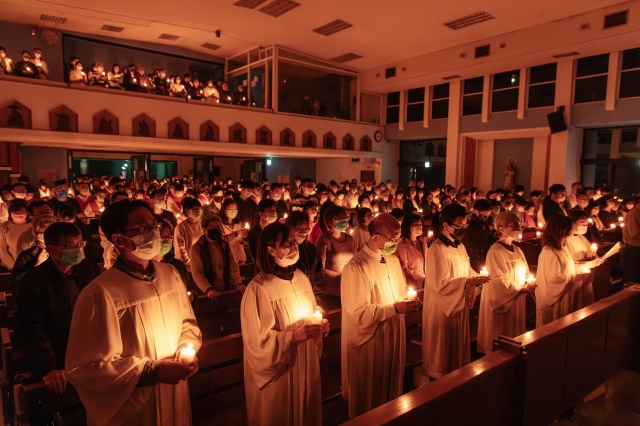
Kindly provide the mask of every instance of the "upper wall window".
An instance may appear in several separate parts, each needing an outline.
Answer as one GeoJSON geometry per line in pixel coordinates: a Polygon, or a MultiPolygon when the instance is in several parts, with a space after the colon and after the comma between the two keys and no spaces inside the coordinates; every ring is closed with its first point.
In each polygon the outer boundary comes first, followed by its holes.
{"type": "Polygon", "coordinates": [[[400,96],[400,92],[392,92],[387,95],[386,121],[386,125],[387,124],[399,123],[400,96]]]}
{"type": "Polygon", "coordinates": [[[583,103],[600,101],[604,101],[606,97],[607,76],[608,70],[609,54],[604,54],[588,57],[577,59],[574,99],[574,103],[583,103]]]}
{"type": "Polygon", "coordinates": [[[534,108],[554,106],[555,100],[556,75],[557,67],[557,63],[551,63],[530,68],[529,73],[529,90],[527,107],[530,109],[534,108]]]}
{"type": "Polygon", "coordinates": [[[518,97],[520,77],[520,70],[515,70],[493,75],[493,86],[491,112],[500,112],[517,110],[518,106],[518,97]]]}
{"type": "Polygon", "coordinates": [[[468,79],[464,81],[462,105],[462,116],[478,115],[482,113],[482,99],[483,93],[484,77],[478,77],[476,78],[468,79]]]}
{"type": "Polygon", "coordinates": [[[409,122],[423,121],[424,117],[424,102],[425,88],[417,88],[413,89],[407,91],[407,114],[406,121],[409,122]]]}
{"type": "Polygon", "coordinates": [[[448,82],[443,84],[432,86],[432,98],[431,119],[440,119],[448,117],[449,99],[449,90],[450,86],[448,82]]]}
{"type": "Polygon", "coordinates": [[[620,81],[619,98],[640,97],[640,48],[636,48],[623,51],[622,63],[620,81]]]}

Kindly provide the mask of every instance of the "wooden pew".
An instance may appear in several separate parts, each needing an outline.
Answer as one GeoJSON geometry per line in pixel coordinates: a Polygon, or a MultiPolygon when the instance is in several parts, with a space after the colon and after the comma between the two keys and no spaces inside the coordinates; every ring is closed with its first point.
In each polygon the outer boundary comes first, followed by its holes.
{"type": "Polygon", "coordinates": [[[421,424],[426,425],[461,425],[465,424],[508,425],[549,425],[621,368],[640,371],[640,286],[636,285],[632,288],[608,297],[590,306],[516,338],[522,345],[500,344],[500,349],[474,362],[350,421],[346,425],[353,426],[421,424]]]}
{"type": "Polygon", "coordinates": [[[239,311],[242,296],[240,292],[234,290],[220,293],[218,299],[214,301],[205,296],[201,296],[196,299],[193,307],[198,323],[203,335],[203,340],[207,340],[231,334],[240,332],[240,316],[239,311]]]}
{"type": "Polygon", "coordinates": [[[37,382],[37,383],[26,385],[19,384],[14,386],[15,414],[15,419],[14,426],[27,426],[33,423],[34,410],[46,413],[55,413],[56,424],[67,426],[81,426],[86,425],[86,412],[82,404],[75,388],[69,383],[63,393],[59,395],[54,394],[47,389],[43,382],[37,382]]]}
{"type": "Polygon", "coordinates": [[[0,273],[0,291],[5,291],[3,292],[11,291],[10,285],[11,283],[11,275],[8,271],[4,273],[0,273]]]}

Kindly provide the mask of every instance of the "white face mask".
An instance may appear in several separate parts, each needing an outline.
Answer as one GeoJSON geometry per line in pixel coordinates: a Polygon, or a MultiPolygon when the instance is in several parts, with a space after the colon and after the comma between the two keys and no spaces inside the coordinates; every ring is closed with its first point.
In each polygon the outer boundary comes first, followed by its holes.
{"type": "Polygon", "coordinates": [[[135,249],[130,252],[140,259],[147,260],[151,260],[159,254],[162,246],[162,240],[159,231],[154,230],[154,231],[139,235],[130,239],[135,244],[135,249]]]}
{"type": "Polygon", "coordinates": [[[579,225],[578,227],[577,225],[576,235],[582,235],[586,234],[587,230],[588,230],[588,226],[586,225],[579,225]]]}
{"type": "Polygon", "coordinates": [[[283,248],[275,249],[275,254],[274,254],[276,265],[283,267],[288,267],[295,264],[299,259],[299,251],[298,246],[294,244],[287,249],[283,248]]]}

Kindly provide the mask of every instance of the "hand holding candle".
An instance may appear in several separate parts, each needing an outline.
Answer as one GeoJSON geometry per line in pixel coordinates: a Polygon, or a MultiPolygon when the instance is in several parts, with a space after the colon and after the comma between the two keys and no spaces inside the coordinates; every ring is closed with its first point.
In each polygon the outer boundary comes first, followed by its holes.
{"type": "Polygon", "coordinates": [[[179,353],[178,361],[183,364],[189,364],[194,361],[195,357],[195,350],[193,346],[193,344],[189,343],[187,347],[181,349],[179,353]]]}
{"type": "Polygon", "coordinates": [[[481,271],[480,272],[480,276],[487,277],[489,276],[488,269],[487,271],[486,267],[483,267],[481,271]]]}
{"type": "Polygon", "coordinates": [[[407,299],[410,301],[415,301],[417,297],[417,291],[415,290],[411,287],[410,286],[407,292],[407,299]]]}
{"type": "Polygon", "coordinates": [[[594,256],[598,255],[597,254],[598,247],[595,243],[590,246],[591,254],[594,256]]]}
{"type": "Polygon", "coordinates": [[[316,309],[312,315],[311,320],[311,324],[320,325],[322,325],[323,319],[323,317],[320,307],[316,307],[316,309]]]}

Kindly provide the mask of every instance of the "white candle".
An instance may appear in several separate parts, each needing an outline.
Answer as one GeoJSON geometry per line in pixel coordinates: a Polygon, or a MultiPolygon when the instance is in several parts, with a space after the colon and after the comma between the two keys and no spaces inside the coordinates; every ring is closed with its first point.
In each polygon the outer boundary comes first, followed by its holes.
{"type": "Polygon", "coordinates": [[[519,266],[517,269],[517,284],[521,287],[525,285],[526,281],[526,268],[523,266],[519,266]]]}
{"type": "Polygon", "coordinates": [[[377,194],[375,197],[376,200],[380,198],[379,197],[377,194]]]}
{"type": "Polygon", "coordinates": [[[180,350],[179,357],[179,362],[184,364],[188,364],[194,360],[195,356],[195,349],[193,348],[193,344],[189,343],[188,346],[180,350]]]}
{"type": "Polygon", "coordinates": [[[286,219],[288,218],[288,214],[286,213],[285,212],[283,218],[286,219]]]}
{"type": "Polygon", "coordinates": [[[428,238],[432,238],[433,236],[433,231],[431,230],[430,229],[427,233],[428,238]]]}
{"type": "Polygon", "coordinates": [[[582,271],[582,272],[586,274],[591,273],[591,271],[588,267],[584,267],[582,271]]]}
{"type": "Polygon", "coordinates": [[[421,213],[424,211],[421,209],[419,209],[418,212],[421,213]]]}
{"type": "Polygon", "coordinates": [[[250,229],[249,223],[247,222],[245,222],[244,229],[246,230],[250,229]]]}
{"type": "Polygon", "coordinates": [[[536,237],[539,238],[541,237],[542,233],[539,231],[536,232],[536,237]]]}
{"type": "Polygon", "coordinates": [[[319,307],[317,307],[315,311],[312,315],[311,320],[311,324],[320,325],[322,324],[323,316],[321,312],[319,307]]]}
{"type": "Polygon", "coordinates": [[[534,284],[536,282],[536,278],[531,274],[530,274],[528,279],[527,280],[527,284],[534,284]]]}
{"type": "Polygon", "coordinates": [[[591,218],[589,218],[588,221],[589,224],[593,224],[593,219],[591,218]]]}
{"type": "Polygon", "coordinates": [[[523,237],[522,233],[520,233],[518,237],[518,240],[521,241],[523,237]]]}
{"type": "Polygon", "coordinates": [[[595,255],[597,254],[597,250],[598,248],[597,244],[593,243],[590,247],[592,254],[595,255]]]}
{"type": "Polygon", "coordinates": [[[407,293],[407,297],[409,301],[415,301],[415,300],[417,297],[417,291],[415,290],[411,287],[410,286],[407,293]]]}
{"type": "Polygon", "coordinates": [[[618,220],[619,222],[623,222],[624,220],[624,218],[623,217],[619,217],[618,220]]]}
{"type": "Polygon", "coordinates": [[[104,212],[105,208],[103,207],[99,209],[100,212],[104,212]]]}
{"type": "Polygon", "coordinates": [[[543,223],[541,222],[539,222],[538,225],[539,228],[543,228],[543,223]]]}
{"type": "Polygon", "coordinates": [[[613,222],[610,226],[611,229],[615,229],[616,228],[616,224],[614,223],[613,222]]]}
{"type": "Polygon", "coordinates": [[[487,267],[483,267],[481,271],[480,272],[480,276],[488,276],[489,274],[487,269],[485,268],[487,267]]]}

